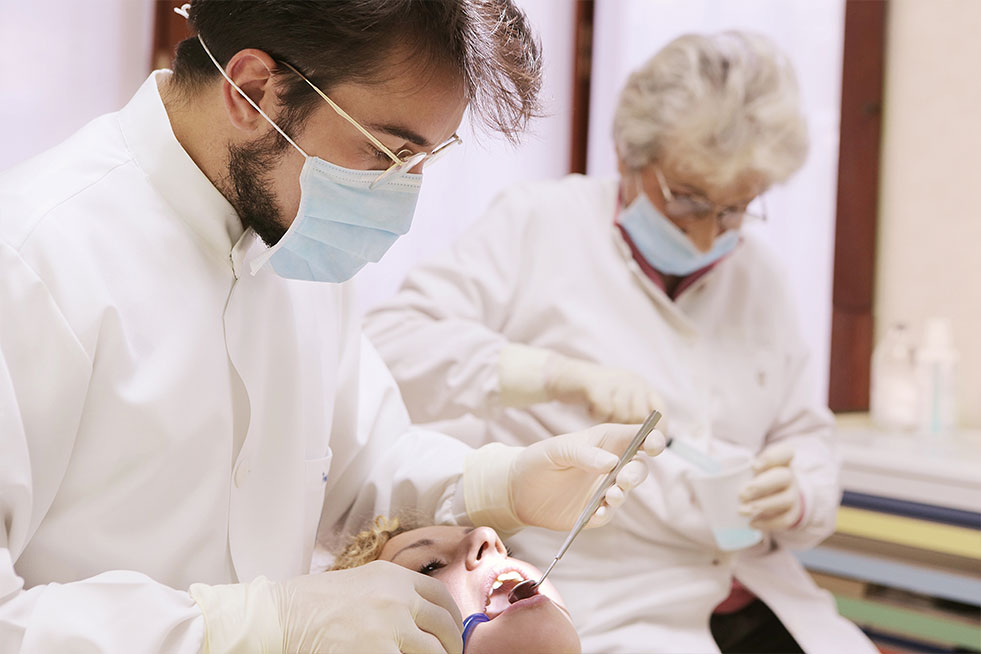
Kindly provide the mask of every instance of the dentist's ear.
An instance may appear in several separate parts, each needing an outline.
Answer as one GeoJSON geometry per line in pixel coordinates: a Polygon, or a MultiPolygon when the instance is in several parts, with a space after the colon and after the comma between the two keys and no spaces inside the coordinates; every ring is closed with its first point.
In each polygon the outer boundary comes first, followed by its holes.
{"type": "Polygon", "coordinates": [[[247,132],[263,131],[271,127],[255,108],[253,104],[257,105],[271,118],[275,120],[278,104],[273,72],[276,68],[276,63],[266,52],[256,49],[245,49],[236,53],[229,61],[225,68],[229,78],[241,89],[242,94],[226,80],[222,79],[222,98],[230,123],[237,129],[247,132]],[[248,96],[252,103],[243,97],[242,93],[248,96]]]}

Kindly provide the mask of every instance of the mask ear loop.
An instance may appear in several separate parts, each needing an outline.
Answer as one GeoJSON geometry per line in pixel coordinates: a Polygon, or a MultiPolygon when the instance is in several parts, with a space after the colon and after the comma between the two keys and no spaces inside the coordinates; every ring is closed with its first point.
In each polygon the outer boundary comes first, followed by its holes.
{"type": "Polygon", "coordinates": [[[272,127],[298,151],[306,158],[310,158],[300,146],[299,146],[259,107],[257,103],[248,96],[230,77],[213,55],[199,35],[197,35],[197,39],[208,56],[212,61],[226,80],[272,127]]]}
{"type": "MultiPolygon", "coordinates": [[[[307,159],[311,158],[273,121],[269,117],[230,77],[211,52],[201,37],[197,35],[198,40],[205,52],[228,83],[284,138],[289,143],[307,159]]],[[[251,274],[254,276],[279,248],[284,239],[280,239],[279,243],[266,249],[266,251],[254,258],[249,265],[251,274]]],[[[190,3],[186,3],[179,8],[173,10],[187,20],[190,3]]]]}
{"type": "MultiPolygon", "coordinates": [[[[273,121],[269,117],[230,77],[214,56],[198,33],[196,37],[209,58],[229,84],[277,131],[298,151],[306,158],[310,158],[302,148],[301,148],[273,121]]],[[[180,7],[174,8],[174,12],[188,20],[191,3],[185,3],[180,7]]]]}

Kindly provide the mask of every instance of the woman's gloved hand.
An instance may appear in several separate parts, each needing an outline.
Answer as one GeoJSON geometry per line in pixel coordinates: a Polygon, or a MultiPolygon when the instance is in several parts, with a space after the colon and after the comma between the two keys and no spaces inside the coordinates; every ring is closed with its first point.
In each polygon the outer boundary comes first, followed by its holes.
{"type": "MultiPolygon", "coordinates": [[[[619,458],[639,429],[639,425],[601,424],[586,430],[558,436],[524,447],[511,447],[496,443],[487,445],[471,453],[466,460],[463,479],[467,511],[474,524],[490,526],[505,534],[512,533],[525,526],[535,526],[558,530],[571,529],[602,478],[615,467],[619,458]]],[[[625,501],[627,493],[646,478],[648,470],[645,462],[635,459],[623,468],[606,494],[605,499],[587,526],[599,526],[612,519],[614,510],[625,501]]],[[[645,440],[642,450],[651,457],[659,454],[665,447],[665,437],[656,429],[645,440]]]]}
{"type": "Polygon", "coordinates": [[[210,586],[195,583],[188,590],[203,612],[206,628],[205,652],[302,652],[306,653],[367,651],[383,653],[414,652],[459,654],[462,650],[462,620],[458,609],[443,583],[389,562],[376,561],[360,567],[297,577],[277,584],[261,576],[249,583],[210,586]]]}
{"type": "Polygon", "coordinates": [[[623,423],[640,423],[655,409],[664,410],[663,402],[659,396],[639,374],[627,370],[605,366],[566,356],[548,350],[511,343],[502,350],[500,364],[500,379],[502,399],[506,405],[523,406],[545,401],[558,401],[586,406],[592,417],[599,421],[623,423]]]}
{"type": "Polygon", "coordinates": [[[753,462],[754,478],[740,490],[740,514],[752,517],[751,526],[764,531],[786,530],[795,526],[802,520],[804,508],[803,499],[795,474],[790,467],[794,452],[789,446],[778,444],[763,450],[753,462]]]}
{"type": "Polygon", "coordinates": [[[655,409],[663,409],[663,402],[640,375],[627,370],[603,366],[557,354],[552,352],[545,365],[545,389],[550,399],[586,405],[592,417],[601,421],[624,423],[640,423],[655,409]]]}

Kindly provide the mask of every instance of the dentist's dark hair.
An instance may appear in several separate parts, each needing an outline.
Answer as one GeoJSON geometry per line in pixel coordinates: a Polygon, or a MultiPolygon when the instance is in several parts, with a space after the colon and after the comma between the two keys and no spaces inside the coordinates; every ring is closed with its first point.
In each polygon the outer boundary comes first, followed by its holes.
{"type": "MultiPolygon", "coordinates": [[[[475,117],[515,142],[530,118],[540,115],[538,96],[541,84],[541,46],[531,30],[525,15],[512,0],[192,0],[188,12],[191,31],[200,35],[222,66],[238,51],[249,48],[261,49],[277,61],[290,63],[329,94],[331,87],[341,82],[374,83],[385,80],[389,65],[396,56],[432,71],[449,71],[460,78],[475,117]]],[[[173,65],[175,86],[188,94],[217,79],[220,74],[195,37],[180,42],[173,65]]],[[[300,125],[321,100],[313,90],[283,65],[275,72],[286,85],[280,97],[286,122],[300,125]]]]}

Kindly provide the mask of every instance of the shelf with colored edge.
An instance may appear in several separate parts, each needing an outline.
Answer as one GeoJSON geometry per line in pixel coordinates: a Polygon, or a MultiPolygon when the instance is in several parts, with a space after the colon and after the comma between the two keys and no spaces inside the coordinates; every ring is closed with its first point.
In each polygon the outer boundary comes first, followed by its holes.
{"type": "Polygon", "coordinates": [[[981,529],[981,512],[960,509],[919,502],[911,501],[878,495],[844,490],[840,505],[854,508],[901,516],[974,529],[981,529]]]}
{"type": "Polygon", "coordinates": [[[884,541],[927,550],[981,560],[981,530],[882,513],[849,507],[841,507],[838,512],[836,532],[876,540],[884,541]]]}
{"type": "Polygon", "coordinates": [[[981,429],[964,429],[942,436],[927,436],[905,432],[880,429],[873,425],[868,414],[836,414],[835,419],[835,438],[842,462],[840,481],[846,491],[978,513],[981,501],[981,429]]]}
{"type": "Polygon", "coordinates": [[[863,630],[881,652],[889,654],[898,654],[904,652],[915,652],[919,654],[951,654],[952,648],[928,644],[916,639],[887,633],[866,627],[863,630]]]}
{"type": "Polygon", "coordinates": [[[811,550],[795,553],[808,570],[868,582],[971,605],[981,606],[981,572],[974,576],[953,573],[907,562],[876,556],[845,551],[825,546],[820,546],[811,550]]]}
{"type": "Polygon", "coordinates": [[[981,650],[981,623],[970,624],[963,621],[952,620],[911,609],[893,606],[887,603],[836,595],[835,599],[840,614],[861,626],[890,633],[900,634],[922,640],[962,647],[975,651],[981,650]]]}

